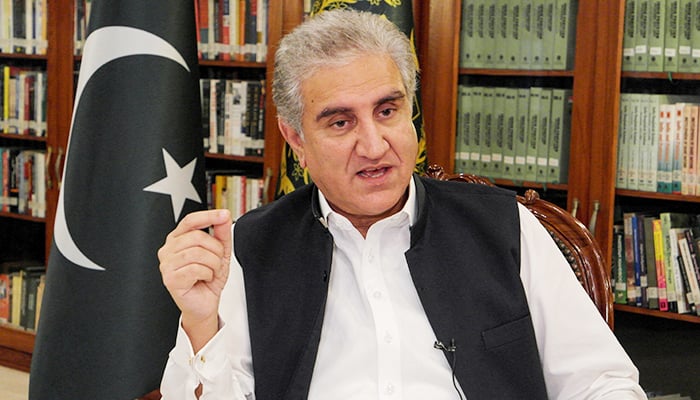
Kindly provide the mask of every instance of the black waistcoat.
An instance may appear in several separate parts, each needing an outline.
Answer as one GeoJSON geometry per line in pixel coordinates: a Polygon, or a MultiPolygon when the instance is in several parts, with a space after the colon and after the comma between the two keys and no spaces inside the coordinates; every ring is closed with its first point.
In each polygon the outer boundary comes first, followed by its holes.
{"type": "MultiPolygon", "coordinates": [[[[409,270],[428,318],[437,338],[446,344],[454,339],[456,346],[456,376],[468,400],[547,399],[546,390],[528,307],[519,276],[520,247],[518,213],[512,192],[481,185],[449,182],[420,178],[416,180],[418,212],[417,221],[411,229],[411,247],[406,253],[409,270]]],[[[301,400],[307,397],[320,338],[329,279],[333,244],[332,237],[320,220],[317,189],[310,185],[296,190],[268,206],[250,212],[236,222],[234,252],[243,269],[251,340],[256,396],[258,400],[301,400]]],[[[449,362],[452,355],[446,352],[449,362]]]]}

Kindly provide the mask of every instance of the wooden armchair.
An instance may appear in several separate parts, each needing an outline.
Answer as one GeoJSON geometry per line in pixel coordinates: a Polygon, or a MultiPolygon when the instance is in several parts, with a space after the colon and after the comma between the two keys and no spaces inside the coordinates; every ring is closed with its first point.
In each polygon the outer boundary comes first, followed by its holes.
{"type": "MultiPolygon", "coordinates": [[[[601,249],[586,226],[566,211],[558,206],[540,198],[536,191],[530,189],[525,192],[524,196],[517,196],[517,201],[527,207],[545,227],[561,250],[578,279],[597,307],[601,314],[612,330],[613,326],[613,299],[607,264],[604,260],[601,249]]],[[[427,176],[441,180],[460,181],[494,186],[492,182],[480,176],[468,174],[446,174],[441,166],[432,165],[428,168],[427,176]]]]}

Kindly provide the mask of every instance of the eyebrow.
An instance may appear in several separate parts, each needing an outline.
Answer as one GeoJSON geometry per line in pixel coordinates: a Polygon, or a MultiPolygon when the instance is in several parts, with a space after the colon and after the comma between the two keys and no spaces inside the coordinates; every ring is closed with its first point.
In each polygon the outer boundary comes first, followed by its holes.
{"type": "MultiPolygon", "coordinates": [[[[353,110],[349,107],[331,107],[323,109],[316,117],[315,120],[317,122],[332,115],[345,113],[353,110]]],[[[406,97],[405,93],[401,92],[400,90],[396,90],[390,94],[381,98],[376,101],[374,105],[375,107],[382,104],[400,99],[402,99],[406,97]]]]}

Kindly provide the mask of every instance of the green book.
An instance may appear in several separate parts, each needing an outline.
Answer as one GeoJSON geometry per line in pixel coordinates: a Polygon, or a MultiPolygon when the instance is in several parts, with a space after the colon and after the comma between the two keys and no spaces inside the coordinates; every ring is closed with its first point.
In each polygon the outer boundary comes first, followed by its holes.
{"type": "Polygon", "coordinates": [[[554,69],[553,56],[554,58],[554,40],[556,33],[556,21],[557,0],[545,0],[544,7],[544,28],[543,39],[542,68],[546,70],[550,70],[554,69]]]}
{"type": "Polygon", "coordinates": [[[626,0],[625,2],[623,30],[623,48],[622,71],[630,71],[634,70],[635,52],[637,25],[636,19],[637,21],[638,0],[626,0]]]}
{"type": "Polygon", "coordinates": [[[541,104],[540,99],[543,89],[542,87],[530,87],[530,103],[528,119],[528,133],[526,159],[526,166],[524,180],[528,181],[535,182],[537,178],[537,161],[538,151],[537,149],[539,133],[539,126],[541,118],[541,104]]]}
{"type": "Polygon", "coordinates": [[[642,110],[641,106],[642,102],[642,97],[646,95],[636,93],[630,95],[631,126],[626,130],[627,138],[626,143],[628,147],[627,189],[634,190],[639,190],[640,155],[641,139],[640,131],[643,127],[642,110]]]}
{"type": "Polygon", "coordinates": [[[648,42],[650,17],[649,6],[651,0],[637,0],[638,2],[636,17],[637,26],[635,40],[635,50],[634,71],[647,71],[649,54],[648,49],[648,42]]]}
{"type": "Polygon", "coordinates": [[[458,85],[457,111],[457,125],[455,143],[455,172],[460,173],[466,172],[469,166],[470,142],[471,100],[471,89],[465,85],[458,85]]]}
{"type": "Polygon", "coordinates": [[[520,33],[520,69],[528,69],[532,68],[532,59],[531,61],[533,43],[535,39],[534,30],[534,0],[522,0],[521,4],[520,33]]]}
{"type": "Polygon", "coordinates": [[[664,267],[666,279],[666,292],[670,311],[679,312],[679,298],[683,304],[683,298],[680,292],[682,289],[682,285],[678,285],[680,278],[677,273],[679,271],[676,258],[673,254],[677,255],[677,245],[674,247],[675,241],[671,241],[671,229],[688,227],[690,222],[690,214],[671,212],[663,212],[658,215],[661,221],[662,239],[664,258],[664,267]]]}
{"type": "Polygon", "coordinates": [[[693,72],[692,49],[692,42],[693,6],[694,0],[680,0],[679,7],[679,18],[678,41],[678,72],[693,72]]]}
{"type": "Polygon", "coordinates": [[[552,89],[552,96],[551,129],[551,135],[549,143],[549,147],[547,167],[547,182],[552,183],[566,183],[568,180],[568,170],[571,122],[572,104],[571,97],[573,92],[569,89],[552,89]]]}
{"type": "Polygon", "coordinates": [[[506,30],[507,39],[506,44],[506,56],[507,60],[506,64],[506,68],[511,69],[516,69],[520,68],[520,34],[521,12],[521,1],[507,1],[509,9],[506,30]]]}
{"type": "Polygon", "coordinates": [[[491,144],[491,162],[492,178],[503,178],[503,156],[504,146],[505,124],[505,117],[506,87],[495,87],[494,92],[493,108],[492,110],[493,116],[491,144]]]}
{"type": "Polygon", "coordinates": [[[507,68],[508,63],[507,54],[508,42],[510,39],[508,29],[511,9],[510,6],[510,0],[496,0],[495,21],[495,42],[494,49],[495,53],[494,62],[494,68],[502,69],[507,68]]]}
{"type": "Polygon", "coordinates": [[[552,69],[559,70],[573,70],[575,48],[577,17],[578,0],[557,0],[557,4],[555,14],[555,32],[552,46],[553,50],[552,61],[552,69]]]}
{"type": "Polygon", "coordinates": [[[536,174],[535,181],[543,183],[547,181],[548,162],[549,156],[548,152],[550,147],[551,107],[552,107],[552,89],[547,88],[543,88],[540,94],[540,102],[539,109],[540,113],[538,127],[537,142],[536,174]]]}
{"type": "Polygon", "coordinates": [[[644,136],[644,146],[642,150],[642,172],[639,183],[639,190],[652,192],[656,191],[657,185],[658,144],[660,124],[660,96],[656,95],[648,94],[643,97],[643,108],[645,116],[644,128],[642,133],[644,136]]]}
{"type": "Polygon", "coordinates": [[[513,180],[525,180],[526,172],[526,164],[527,148],[529,133],[529,118],[530,96],[530,89],[520,87],[517,91],[517,117],[515,125],[514,155],[515,161],[515,168],[513,180]]]}
{"type": "Polygon", "coordinates": [[[487,10],[488,0],[474,0],[474,47],[472,52],[473,56],[472,68],[482,68],[486,66],[486,38],[487,34],[486,30],[487,26],[486,20],[487,16],[487,10]]]}
{"type": "Polygon", "coordinates": [[[460,29],[460,45],[459,66],[463,68],[472,68],[474,61],[474,56],[473,52],[475,45],[475,5],[473,0],[466,0],[462,3],[460,29]]]}
{"type": "Polygon", "coordinates": [[[612,247],[613,253],[613,260],[614,292],[614,302],[618,304],[627,304],[627,281],[624,239],[624,227],[620,224],[615,224],[613,227],[613,243],[612,247]]]}
{"type": "Polygon", "coordinates": [[[664,71],[671,72],[676,72],[678,69],[678,51],[680,24],[680,0],[667,0],[666,17],[666,31],[664,43],[664,71]]]}
{"type": "Polygon", "coordinates": [[[469,168],[468,172],[474,174],[481,174],[481,148],[483,125],[483,115],[482,108],[484,87],[479,86],[471,87],[472,107],[471,132],[471,139],[469,162],[469,168]]]}
{"type": "Polygon", "coordinates": [[[496,68],[496,60],[497,54],[496,45],[497,47],[496,34],[497,21],[496,10],[497,8],[495,0],[486,0],[485,15],[484,40],[482,47],[485,60],[485,68],[496,68]]]}
{"type": "Polygon", "coordinates": [[[649,53],[647,70],[654,72],[662,72],[664,69],[664,51],[665,29],[665,22],[666,0],[649,0],[650,20],[648,36],[648,49],[649,53]]]}
{"type": "Polygon", "coordinates": [[[631,105],[631,94],[627,93],[623,93],[620,95],[619,118],[618,141],[617,155],[616,188],[621,189],[626,189],[627,187],[628,156],[629,150],[627,142],[628,135],[627,130],[631,129],[631,113],[630,109],[631,105]]]}
{"type": "Polygon", "coordinates": [[[506,88],[505,93],[504,114],[503,163],[503,170],[502,177],[505,179],[514,179],[515,167],[515,144],[518,116],[518,89],[514,88],[506,88]]]}
{"type": "Polygon", "coordinates": [[[532,26],[532,37],[530,63],[530,69],[537,70],[543,69],[544,61],[544,54],[545,50],[544,48],[545,22],[545,0],[532,0],[532,18],[531,22],[532,26]]]}
{"type": "Polygon", "coordinates": [[[691,47],[692,65],[693,63],[692,72],[695,73],[700,73],[700,2],[696,0],[692,6],[691,12],[694,17],[691,21],[691,47]]]}
{"type": "Polygon", "coordinates": [[[494,111],[495,87],[483,87],[481,106],[482,120],[482,124],[480,148],[480,164],[479,171],[481,175],[488,177],[493,177],[493,162],[491,158],[492,146],[492,141],[494,130],[494,111]]]}

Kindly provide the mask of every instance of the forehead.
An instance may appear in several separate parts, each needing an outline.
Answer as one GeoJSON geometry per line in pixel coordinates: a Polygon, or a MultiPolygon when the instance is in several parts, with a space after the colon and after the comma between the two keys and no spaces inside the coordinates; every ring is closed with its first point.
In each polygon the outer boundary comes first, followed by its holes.
{"type": "Polygon", "coordinates": [[[372,103],[381,98],[398,91],[405,94],[400,72],[391,58],[380,55],[365,55],[360,57],[356,57],[346,63],[318,68],[303,81],[301,86],[302,100],[306,110],[333,106],[350,105],[350,103],[372,103]]]}

